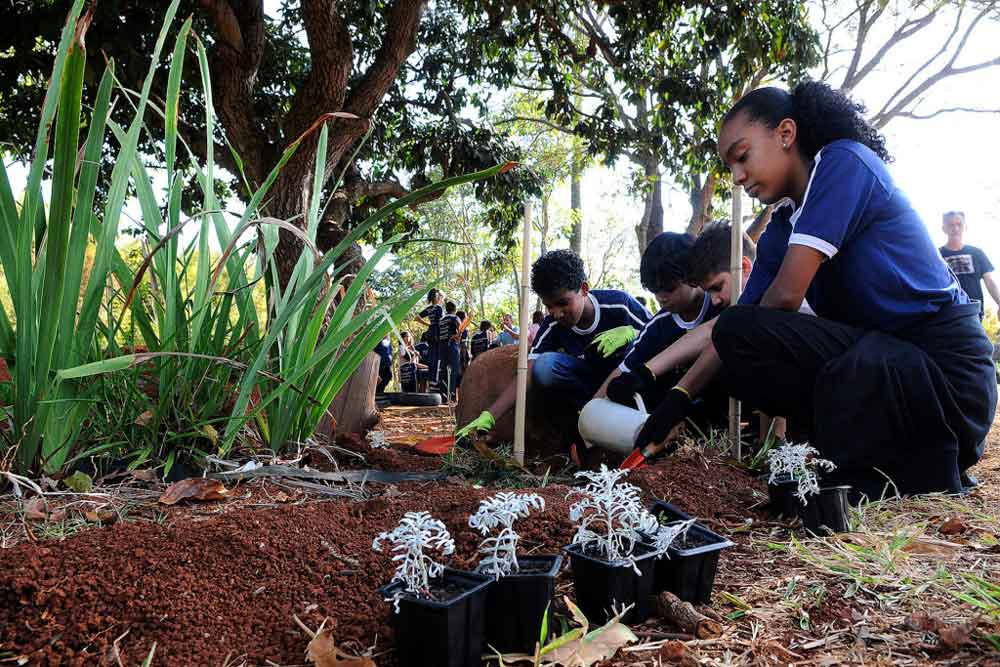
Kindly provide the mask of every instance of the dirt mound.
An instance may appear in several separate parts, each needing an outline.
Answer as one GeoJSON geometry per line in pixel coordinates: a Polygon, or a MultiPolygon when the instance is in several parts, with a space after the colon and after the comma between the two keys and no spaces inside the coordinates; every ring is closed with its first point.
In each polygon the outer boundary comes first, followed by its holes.
{"type": "MultiPolygon", "coordinates": [[[[511,345],[487,351],[475,359],[463,376],[459,401],[456,408],[456,423],[462,426],[476,417],[491,404],[515,378],[517,359],[517,346],[511,345]]],[[[576,414],[553,412],[553,407],[542,392],[529,391],[527,399],[526,454],[530,457],[543,457],[566,452],[575,432],[576,414]]],[[[497,420],[490,438],[490,443],[512,442],[514,437],[514,409],[497,420]]]]}
{"type": "Polygon", "coordinates": [[[767,501],[767,485],[741,470],[717,458],[690,451],[682,451],[675,455],[631,473],[628,480],[651,495],[672,503],[691,515],[703,520],[726,523],[740,522],[756,509],[759,516],[764,516],[762,503],[767,501]]]}

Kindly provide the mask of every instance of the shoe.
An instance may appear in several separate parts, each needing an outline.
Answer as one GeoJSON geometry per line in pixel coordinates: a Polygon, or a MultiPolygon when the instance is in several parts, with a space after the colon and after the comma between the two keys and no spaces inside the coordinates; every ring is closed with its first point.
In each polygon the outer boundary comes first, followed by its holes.
{"type": "Polygon", "coordinates": [[[964,488],[968,490],[976,487],[980,484],[977,478],[971,475],[969,475],[967,471],[963,471],[960,476],[960,482],[964,488]]]}

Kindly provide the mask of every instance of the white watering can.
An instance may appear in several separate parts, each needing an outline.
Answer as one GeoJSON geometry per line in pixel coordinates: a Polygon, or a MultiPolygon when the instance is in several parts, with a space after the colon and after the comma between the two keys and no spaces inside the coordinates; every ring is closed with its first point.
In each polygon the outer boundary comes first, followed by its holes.
{"type": "Polygon", "coordinates": [[[578,429],[587,448],[600,447],[626,456],[633,451],[635,439],[649,416],[641,396],[636,393],[635,398],[638,410],[620,404],[605,398],[594,398],[586,404],[580,413],[578,421],[578,429]]]}

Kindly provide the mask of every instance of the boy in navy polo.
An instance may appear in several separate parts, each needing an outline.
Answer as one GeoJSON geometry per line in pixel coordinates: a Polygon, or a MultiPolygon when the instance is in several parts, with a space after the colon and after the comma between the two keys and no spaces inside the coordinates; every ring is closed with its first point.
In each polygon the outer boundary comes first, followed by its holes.
{"type": "Polygon", "coordinates": [[[472,336],[471,341],[471,355],[473,360],[488,349],[490,348],[493,341],[490,334],[493,328],[492,322],[484,319],[480,324],[479,331],[472,336]]]}
{"type": "MultiPolygon", "coordinates": [[[[570,250],[556,250],[544,254],[532,265],[531,286],[541,299],[549,313],[542,322],[528,356],[530,385],[544,390],[550,398],[550,405],[564,403],[569,408],[579,410],[593,395],[618,361],[610,356],[632,340],[651,318],[651,314],[627,293],[616,290],[590,290],[582,260],[570,250]],[[603,357],[584,353],[592,343],[596,343],[603,357]]],[[[490,431],[496,419],[506,413],[515,403],[516,382],[510,381],[507,387],[492,405],[477,418],[456,432],[458,439],[474,431],[490,431]]]]}
{"type": "MultiPolygon", "coordinates": [[[[654,294],[661,309],[647,324],[629,347],[620,365],[610,375],[597,395],[603,395],[608,384],[623,373],[633,372],[686,333],[719,313],[722,307],[713,305],[708,294],[698,286],[689,284],[685,280],[687,259],[694,241],[686,234],[665,232],[653,239],[643,253],[640,264],[640,277],[643,287],[654,294]]],[[[660,392],[651,386],[642,396],[647,405],[652,408],[670,387],[666,385],[660,392]]],[[[666,383],[669,378],[661,378],[657,385],[666,383]]]]}

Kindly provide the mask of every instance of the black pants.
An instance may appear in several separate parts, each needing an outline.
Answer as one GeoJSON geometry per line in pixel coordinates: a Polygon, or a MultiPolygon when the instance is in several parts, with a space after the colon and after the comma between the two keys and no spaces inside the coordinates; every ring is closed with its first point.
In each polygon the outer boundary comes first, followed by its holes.
{"type": "Polygon", "coordinates": [[[978,320],[977,304],[950,307],[905,330],[891,334],[866,330],[803,314],[749,306],[734,306],[722,313],[713,331],[713,341],[724,367],[722,380],[732,395],[770,415],[786,416],[811,434],[811,443],[838,467],[827,479],[832,483],[848,483],[871,498],[883,496],[889,477],[900,493],[960,492],[959,473],[978,461],[995,412],[997,395],[990,344],[978,320]]]}

